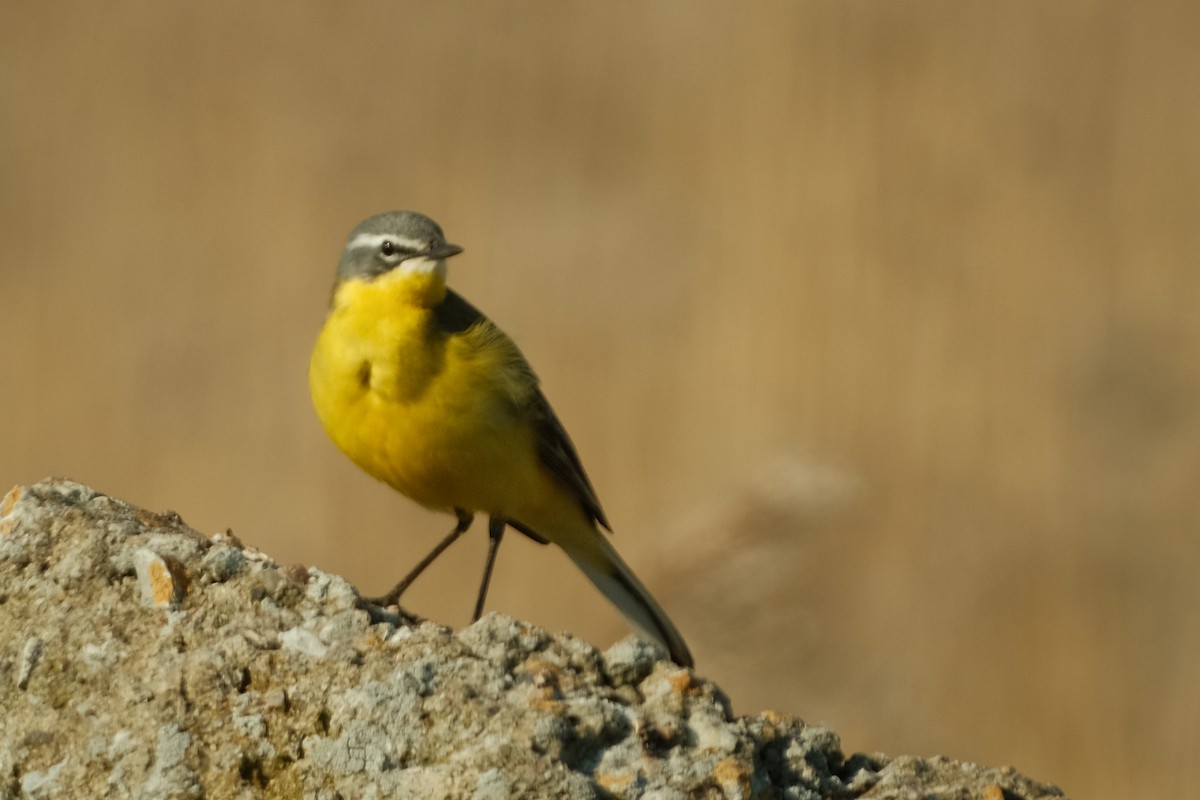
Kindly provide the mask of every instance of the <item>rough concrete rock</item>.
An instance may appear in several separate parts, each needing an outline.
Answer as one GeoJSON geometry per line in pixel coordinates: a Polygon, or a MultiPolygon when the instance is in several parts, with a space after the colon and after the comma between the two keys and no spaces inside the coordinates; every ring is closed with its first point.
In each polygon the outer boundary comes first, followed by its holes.
{"type": "Polygon", "coordinates": [[[188,528],[177,515],[151,513],[69,481],[49,480],[10,491],[0,511],[0,798],[474,798],[638,798],[652,800],[695,798],[1049,798],[1063,795],[1014,772],[937,759],[843,756],[836,733],[778,713],[735,718],[719,688],[663,660],[653,647],[631,637],[601,654],[584,642],[494,614],[459,632],[366,608],[347,581],[312,568],[282,567],[229,536],[206,537],[188,528]]]}

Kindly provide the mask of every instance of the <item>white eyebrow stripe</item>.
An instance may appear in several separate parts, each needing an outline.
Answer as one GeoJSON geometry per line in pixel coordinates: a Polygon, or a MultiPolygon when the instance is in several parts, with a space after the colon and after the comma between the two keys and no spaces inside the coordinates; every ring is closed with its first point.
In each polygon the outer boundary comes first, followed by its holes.
{"type": "Polygon", "coordinates": [[[377,249],[385,241],[391,241],[409,250],[418,251],[426,249],[427,243],[400,235],[392,234],[360,233],[348,242],[347,249],[357,249],[362,248],[377,249]]]}

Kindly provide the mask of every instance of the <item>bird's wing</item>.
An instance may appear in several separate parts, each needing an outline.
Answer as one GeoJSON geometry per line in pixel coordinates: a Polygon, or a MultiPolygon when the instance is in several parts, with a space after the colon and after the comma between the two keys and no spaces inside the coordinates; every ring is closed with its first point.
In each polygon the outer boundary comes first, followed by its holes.
{"type": "Polygon", "coordinates": [[[537,434],[538,452],[541,462],[573,492],[583,505],[584,510],[604,528],[611,529],[594,489],[589,480],[571,440],[541,390],[535,387],[532,406],[537,434]]]}
{"type": "MultiPolygon", "coordinates": [[[[514,345],[512,349],[521,370],[527,371],[532,391],[524,402],[537,436],[537,450],[540,461],[553,474],[576,496],[587,514],[605,528],[611,530],[606,517],[571,440],[538,385],[536,376],[514,345]]],[[[447,290],[446,299],[433,309],[440,328],[450,334],[463,333],[479,324],[486,325],[503,337],[485,315],[452,290],[447,290]]]]}
{"type": "Polygon", "coordinates": [[[448,289],[444,300],[433,309],[439,328],[443,331],[451,334],[464,332],[480,321],[487,321],[486,317],[477,309],[454,291],[448,289]]]}

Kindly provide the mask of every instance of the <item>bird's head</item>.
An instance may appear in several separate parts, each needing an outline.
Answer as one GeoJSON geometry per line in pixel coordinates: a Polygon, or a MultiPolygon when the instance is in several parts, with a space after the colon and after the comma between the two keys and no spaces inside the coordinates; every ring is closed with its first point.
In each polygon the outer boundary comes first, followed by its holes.
{"type": "Polygon", "coordinates": [[[394,211],[373,216],[359,224],[350,234],[340,260],[337,274],[338,282],[353,279],[371,281],[394,271],[412,274],[435,274],[444,279],[446,259],[462,252],[462,247],[447,243],[439,225],[428,217],[412,211],[394,211]]]}

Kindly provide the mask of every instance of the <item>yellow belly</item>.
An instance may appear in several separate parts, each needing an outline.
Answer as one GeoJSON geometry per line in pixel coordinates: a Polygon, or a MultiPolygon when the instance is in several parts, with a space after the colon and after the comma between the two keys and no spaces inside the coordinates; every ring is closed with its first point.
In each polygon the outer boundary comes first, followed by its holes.
{"type": "Polygon", "coordinates": [[[362,286],[332,311],[319,337],[310,365],[310,389],[318,416],[334,443],[361,468],[426,507],[442,510],[457,508],[511,517],[548,487],[538,463],[534,431],[524,418],[503,353],[480,347],[470,337],[438,335],[430,311],[398,302],[379,286],[362,286]]]}

